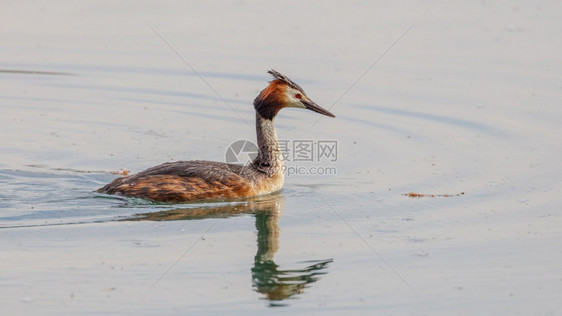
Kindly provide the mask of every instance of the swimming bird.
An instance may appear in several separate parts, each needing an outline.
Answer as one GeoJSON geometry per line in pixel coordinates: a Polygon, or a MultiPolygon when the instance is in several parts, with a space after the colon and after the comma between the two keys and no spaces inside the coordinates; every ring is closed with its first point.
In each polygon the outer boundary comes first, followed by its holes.
{"type": "Polygon", "coordinates": [[[284,181],[284,164],[274,126],[275,117],[281,109],[290,107],[306,109],[331,117],[335,117],[332,113],[318,105],[310,99],[301,87],[286,76],[274,70],[270,70],[273,79],[265,89],[260,92],[253,102],[256,113],[256,126],[258,153],[255,159],[247,165],[240,165],[206,161],[180,161],[165,163],[148,169],[133,175],[118,178],[101,188],[96,192],[123,196],[142,198],[160,202],[167,202],[171,203],[207,200],[223,200],[252,197],[276,192],[282,189],[284,181]]]}

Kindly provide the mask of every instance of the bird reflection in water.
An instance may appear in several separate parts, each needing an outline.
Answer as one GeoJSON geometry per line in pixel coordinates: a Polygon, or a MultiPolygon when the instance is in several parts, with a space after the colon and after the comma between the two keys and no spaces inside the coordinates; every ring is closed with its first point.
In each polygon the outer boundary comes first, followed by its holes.
{"type": "Polygon", "coordinates": [[[254,258],[254,263],[252,269],[252,281],[254,290],[265,295],[265,299],[269,300],[270,306],[281,306],[285,305],[282,301],[302,293],[305,288],[318,280],[320,276],[327,273],[326,268],[333,259],[307,261],[299,263],[305,267],[292,269],[282,269],[274,262],[274,257],[280,247],[279,242],[280,230],[278,222],[283,210],[283,195],[280,193],[264,197],[219,205],[215,204],[197,207],[139,214],[129,220],[137,221],[146,220],[159,221],[182,220],[192,220],[212,218],[226,218],[244,214],[254,214],[257,232],[257,252],[254,258]]]}

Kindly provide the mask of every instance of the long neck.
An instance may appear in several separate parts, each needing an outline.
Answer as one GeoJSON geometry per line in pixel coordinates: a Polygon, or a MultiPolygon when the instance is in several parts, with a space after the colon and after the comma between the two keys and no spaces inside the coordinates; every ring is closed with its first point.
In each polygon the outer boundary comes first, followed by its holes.
{"type": "Polygon", "coordinates": [[[256,125],[257,139],[259,150],[258,156],[256,158],[253,163],[254,167],[260,171],[266,173],[271,176],[275,174],[283,172],[283,160],[274,126],[273,118],[271,119],[265,119],[256,111],[256,125]]]}

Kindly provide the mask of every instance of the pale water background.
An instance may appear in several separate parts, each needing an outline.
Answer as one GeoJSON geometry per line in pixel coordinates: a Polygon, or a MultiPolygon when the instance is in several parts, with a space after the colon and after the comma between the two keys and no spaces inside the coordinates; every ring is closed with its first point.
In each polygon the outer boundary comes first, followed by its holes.
{"type": "Polygon", "coordinates": [[[0,26],[0,314],[178,314],[249,313],[344,314],[500,314],[553,315],[562,313],[562,57],[562,3],[553,1],[369,2],[193,2],[121,2],[2,2],[0,26]],[[124,167],[136,172],[166,161],[197,159],[223,160],[227,145],[239,139],[255,140],[253,99],[270,78],[265,72],[272,68],[288,75],[305,89],[312,99],[335,112],[337,119],[323,118],[314,113],[293,109],[283,110],[276,120],[280,139],[338,140],[337,176],[288,176],[283,194],[257,201],[200,206],[172,206],[109,198],[93,192],[116,176],[110,173],[124,167]],[[451,197],[409,198],[408,192],[455,195],[451,197]],[[255,254],[267,256],[273,266],[263,267],[255,254]],[[280,271],[295,277],[283,281],[280,271]]]}

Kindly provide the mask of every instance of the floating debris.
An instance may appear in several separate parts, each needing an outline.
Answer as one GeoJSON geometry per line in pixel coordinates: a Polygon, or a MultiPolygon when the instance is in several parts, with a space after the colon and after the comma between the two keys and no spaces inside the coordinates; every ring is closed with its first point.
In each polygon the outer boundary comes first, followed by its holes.
{"type": "Polygon", "coordinates": [[[120,169],[116,171],[112,171],[111,173],[116,175],[120,175],[127,176],[130,172],[130,170],[126,169],[120,169]]]}
{"type": "Polygon", "coordinates": [[[465,192],[461,192],[456,194],[429,194],[413,192],[408,192],[410,193],[405,193],[402,195],[412,198],[416,198],[429,197],[433,198],[440,197],[449,197],[460,196],[465,194],[465,192]]]}

